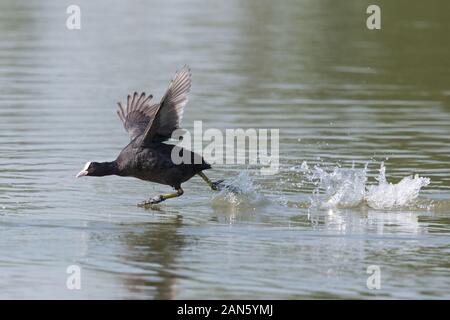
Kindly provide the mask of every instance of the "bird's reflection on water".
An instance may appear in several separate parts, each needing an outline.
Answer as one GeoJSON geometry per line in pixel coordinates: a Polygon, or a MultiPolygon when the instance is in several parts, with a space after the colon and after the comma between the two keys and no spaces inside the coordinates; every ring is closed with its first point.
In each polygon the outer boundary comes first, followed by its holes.
{"type": "MultiPolygon", "coordinates": [[[[161,299],[174,299],[177,295],[176,286],[178,278],[176,270],[176,260],[185,243],[185,237],[178,231],[183,225],[183,219],[181,215],[176,215],[163,219],[163,221],[145,223],[138,226],[135,231],[127,233],[124,237],[126,246],[128,249],[123,257],[125,263],[137,267],[139,271],[135,273],[128,273],[125,278],[126,286],[133,296],[137,295],[142,298],[161,299]]],[[[165,212],[160,207],[158,212],[165,212]]]]}

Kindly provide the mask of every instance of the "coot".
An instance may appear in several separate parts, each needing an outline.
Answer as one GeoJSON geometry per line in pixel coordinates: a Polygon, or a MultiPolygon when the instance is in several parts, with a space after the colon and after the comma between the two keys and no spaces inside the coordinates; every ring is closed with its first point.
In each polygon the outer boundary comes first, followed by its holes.
{"type": "Polygon", "coordinates": [[[109,162],[87,162],[83,169],[75,177],[90,176],[102,176],[113,175],[138,178],[144,180],[171,186],[175,189],[175,193],[162,194],[138,204],[142,206],[159,203],[170,198],[181,196],[184,192],[180,185],[197,174],[214,190],[219,190],[222,181],[211,182],[202,171],[212,167],[199,155],[185,149],[164,142],[170,138],[173,131],[179,128],[191,85],[191,73],[188,66],[184,66],[175,76],[169,85],[168,89],[159,103],[152,103],[152,95],[140,94],[136,92],[132,95],[128,95],[126,108],[119,101],[117,113],[130,137],[130,142],[120,153],[116,160],[109,162]],[[191,159],[190,163],[175,164],[172,160],[171,155],[174,147],[178,148],[179,155],[191,159]]]}

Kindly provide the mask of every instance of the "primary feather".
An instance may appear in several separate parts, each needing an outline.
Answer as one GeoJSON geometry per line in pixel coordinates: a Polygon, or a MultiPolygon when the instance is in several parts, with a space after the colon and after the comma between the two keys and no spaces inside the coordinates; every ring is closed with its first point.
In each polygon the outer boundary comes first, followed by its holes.
{"type": "Polygon", "coordinates": [[[142,135],[141,144],[145,145],[155,141],[164,141],[170,138],[173,131],[180,128],[183,115],[184,109],[188,101],[188,95],[191,85],[191,73],[189,67],[186,65],[178,72],[170,83],[168,89],[159,103],[151,104],[152,94],[147,97],[143,92],[139,97],[136,91],[132,97],[128,95],[126,110],[119,101],[119,109],[117,112],[132,140],[142,135]]]}

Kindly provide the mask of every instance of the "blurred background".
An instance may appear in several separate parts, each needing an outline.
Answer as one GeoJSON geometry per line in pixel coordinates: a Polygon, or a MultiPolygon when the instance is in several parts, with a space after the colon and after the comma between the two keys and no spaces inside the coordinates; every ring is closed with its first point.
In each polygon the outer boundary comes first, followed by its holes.
{"type": "MultiPolygon", "coordinates": [[[[449,298],[450,166],[450,43],[449,2],[445,0],[419,1],[314,0],[146,1],[0,1],[0,269],[0,298],[353,298],[449,298]],[[132,179],[113,177],[98,179],[73,179],[86,161],[112,161],[129,140],[115,112],[117,103],[133,91],[145,91],[160,99],[176,70],[189,63],[193,74],[193,85],[182,126],[191,130],[194,120],[203,120],[203,128],[280,128],[280,173],[262,178],[253,167],[220,165],[209,173],[214,178],[233,177],[249,192],[241,198],[213,194],[198,178],[186,183],[184,197],[164,203],[157,211],[138,208],[134,204],[169,188],[132,179]],[[373,185],[383,160],[388,180],[395,184],[408,175],[419,174],[432,180],[421,192],[422,206],[376,209],[363,204],[355,207],[311,208],[311,198],[317,187],[298,169],[304,160],[309,167],[364,169],[330,184],[355,184],[351,177],[362,174],[373,185]],[[68,290],[66,267],[73,264],[82,267],[82,290],[68,290]],[[375,264],[382,268],[382,290],[368,290],[366,267],[375,264]],[[372,3],[381,7],[381,30],[366,29],[366,8],[372,3]],[[74,4],[81,8],[81,30],[66,29],[67,7],[74,4]]],[[[364,184],[353,192],[364,192],[364,184]]]]}

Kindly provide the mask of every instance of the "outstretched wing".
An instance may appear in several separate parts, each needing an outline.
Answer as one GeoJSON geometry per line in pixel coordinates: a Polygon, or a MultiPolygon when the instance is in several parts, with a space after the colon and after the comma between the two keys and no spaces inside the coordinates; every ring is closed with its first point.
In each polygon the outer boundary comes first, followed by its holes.
{"type": "Polygon", "coordinates": [[[121,102],[118,102],[119,110],[118,108],[117,113],[130,137],[131,140],[144,133],[149,124],[154,118],[159,106],[158,104],[151,104],[152,95],[147,96],[143,92],[140,96],[136,91],[133,95],[134,96],[128,95],[126,109],[121,102]]]}
{"type": "Polygon", "coordinates": [[[188,95],[191,85],[191,73],[189,68],[186,64],[181,70],[177,72],[174,78],[170,83],[167,91],[159,104],[154,105],[156,109],[154,118],[151,119],[145,131],[142,143],[144,145],[149,143],[152,141],[163,141],[169,139],[173,131],[179,128],[182,120],[184,108],[188,101],[188,95]]]}

